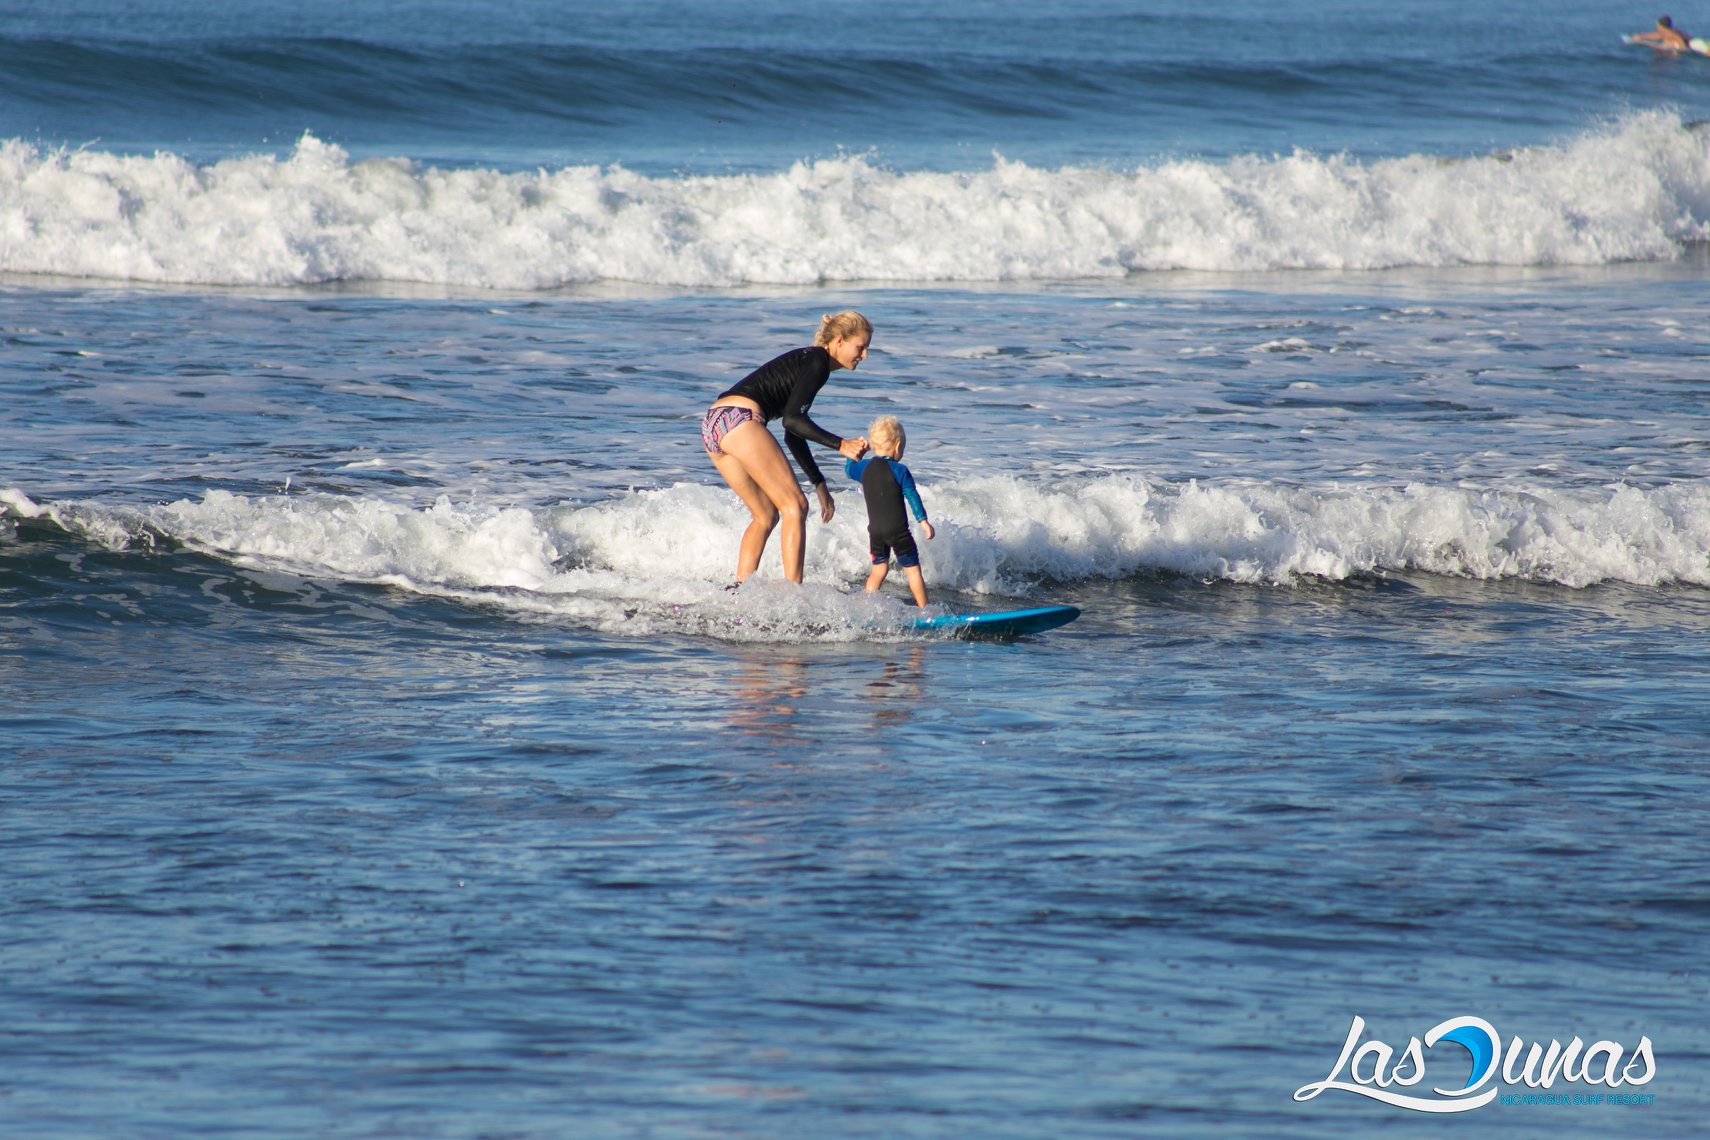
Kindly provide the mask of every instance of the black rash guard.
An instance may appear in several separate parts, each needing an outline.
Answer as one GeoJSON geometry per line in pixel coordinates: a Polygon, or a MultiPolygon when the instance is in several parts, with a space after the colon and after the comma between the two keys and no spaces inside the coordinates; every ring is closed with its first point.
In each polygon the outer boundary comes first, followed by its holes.
{"type": "Polygon", "coordinates": [[[808,440],[836,450],[844,441],[816,424],[807,413],[815,397],[827,381],[831,371],[831,356],[824,347],[813,346],[789,351],[760,366],[740,382],[717,397],[740,396],[753,400],[759,407],[762,418],[767,421],[782,418],[785,430],[785,442],[801,470],[815,487],[826,482],[807,445],[808,440]]]}

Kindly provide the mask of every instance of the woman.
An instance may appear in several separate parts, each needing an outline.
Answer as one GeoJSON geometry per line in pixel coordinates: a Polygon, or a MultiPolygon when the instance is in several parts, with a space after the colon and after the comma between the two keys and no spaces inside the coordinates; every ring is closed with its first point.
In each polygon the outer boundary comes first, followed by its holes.
{"type": "Polygon", "coordinates": [[[756,570],[770,533],[782,524],[781,543],[784,578],[800,584],[804,577],[806,500],[782,449],[765,424],[772,419],[782,418],[787,446],[815,490],[824,523],[832,519],[835,508],[829,489],[808,447],[809,441],[831,448],[850,459],[859,459],[868,447],[863,437],[840,438],[819,427],[806,413],[833,370],[855,369],[866,356],[872,337],[872,324],[859,312],[847,311],[823,317],[813,346],[792,350],[766,363],[717,398],[703,418],[702,439],[712,463],[753,515],[740,544],[737,577],[738,585],[756,570]]]}
{"type": "Polygon", "coordinates": [[[1674,26],[1670,17],[1665,15],[1658,18],[1654,32],[1638,34],[1630,37],[1631,42],[1646,44],[1656,50],[1670,52],[1685,52],[1690,50],[1690,40],[1686,35],[1674,26]]]}

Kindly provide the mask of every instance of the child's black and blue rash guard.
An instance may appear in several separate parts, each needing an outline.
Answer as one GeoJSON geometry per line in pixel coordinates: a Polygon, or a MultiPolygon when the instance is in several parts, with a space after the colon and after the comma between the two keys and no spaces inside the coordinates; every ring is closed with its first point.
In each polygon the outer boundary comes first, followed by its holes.
{"type": "Polygon", "coordinates": [[[878,541],[889,542],[908,533],[908,518],[904,510],[905,503],[917,521],[926,521],[927,514],[909,469],[899,461],[883,456],[871,455],[859,461],[846,459],[845,470],[850,478],[862,484],[869,518],[868,526],[870,537],[878,541]]]}

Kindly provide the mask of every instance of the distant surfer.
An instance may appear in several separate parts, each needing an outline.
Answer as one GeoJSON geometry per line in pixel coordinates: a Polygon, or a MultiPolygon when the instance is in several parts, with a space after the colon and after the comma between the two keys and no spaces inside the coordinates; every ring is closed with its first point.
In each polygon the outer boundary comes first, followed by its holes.
{"type": "Polygon", "coordinates": [[[917,490],[910,470],[900,462],[906,445],[906,435],[897,417],[888,415],[875,418],[867,432],[873,455],[863,460],[846,459],[846,474],[862,485],[868,513],[871,567],[865,586],[866,593],[876,593],[887,578],[893,553],[897,564],[904,569],[908,585],[917,606],[927,606],[927,595],[917,547],[909,528],[905,504],[919,523],[925,537],[932,540],[935,532],[917,490]]]}
{"type": "Polygon", "coordinates": [[[1655,31],[1628,36],[1629,43],[1643,44],[1660,51],[1673,52],[1686,52],[1691,50],[1691,42],[1688,36],[1675,27],[1670,16],[1664,15],[1657,19],[1655,31]]]}
{"type": "Polygon", "coordinates": [[[868,448],[864,437],[841,438],[820,427],[808,415],[809,407],[834,370],[855,369],[866,356],[872,339],[872,325],[860,312],[846,311],[823,317],[813,345],[784,353],[763,365],[717,397],[702,420],[702,442],[713,463],[753,516],[740,541],[737,575],[738,585],[756,570],[771,532],[779,527],[784,578],[797,584],[803,580],[807,501],[783,450],[765,425],[774,418],[783,420],[785,444],[814,489],[824,522],[830,522],[836,509],[824,477],[807,446],[810,441],[836,450],[847,459],[859,459],[868,448]]]}

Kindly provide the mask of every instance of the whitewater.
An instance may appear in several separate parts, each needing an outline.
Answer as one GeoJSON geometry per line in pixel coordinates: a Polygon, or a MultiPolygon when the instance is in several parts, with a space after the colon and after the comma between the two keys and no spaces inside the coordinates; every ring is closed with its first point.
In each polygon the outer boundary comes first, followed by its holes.
{"type": "Polygon", "coordinates": [[[801,161],[778,173],[647,177],[614,164],[521,172],[427,167],[403,157],[354,160],[342,148],[305,134],[283,158],[264,153],[197,166],[173,154],[123,155],[92,149],[46,149],[15,139],[0,145],[0,271],[185,284],[276,286],[348,281],[404,282],[510,290],[540,290],[605,281],[688,288],[822,284],[835,281],[962,282],[1104,278],[1160,270],[1382,269],[1407,266],[1600,264],[1677,258],[1682,247],[1710,241],[1710,136],[1669,111],[1637,112],[1564,142],[1454,160],[1424,155],[1366,161],[1335,154],[1248,155],[1220,162],[1184,159],[1126,169],[1040,168],[995,156],[989,168],[961,173],[895,170],[861,154],[801,161]]]}
{"type": "MultiPolygon", "coordinates": [[[[951,520],[923,557],[933,580],[955,590],[1012,596],[1033,593],[1052,583],[1174,573],[1205,580],[1284,585],[1301,576],[1328,580],[1412,570],[1486,580],[1510,578],[1579,587],[1608,583],[1710,586],[1710,491],[1698,485],[1582,491],[1497,492],[1411,485],[1401,488],[1278,488],[1261,485],[1173,486],[1116,476],[1039,483],[1008,478],[929,484],[938,512],[951,520]]],[[[380,498],[313,495],[252,498],[221,491],[144,509],[71,502],[36,504],[16,488],[0,491],[8,519],[49,519],[69,533],[116,552],[174,544],[261,569],[428,591],[528,591],[534,607],[565,596],[602,592],[623,601],[707,597],[729,567],[721,538],[744,523],[740,507],[711,487],[692,485],[637,493],[598,505],[544,510],[461,506],[444,497],[420,510],[380,498]]],[[[866,534],[857,518],[816,530],[810,577],[834,585],[859,564],[866,534]]]]}

